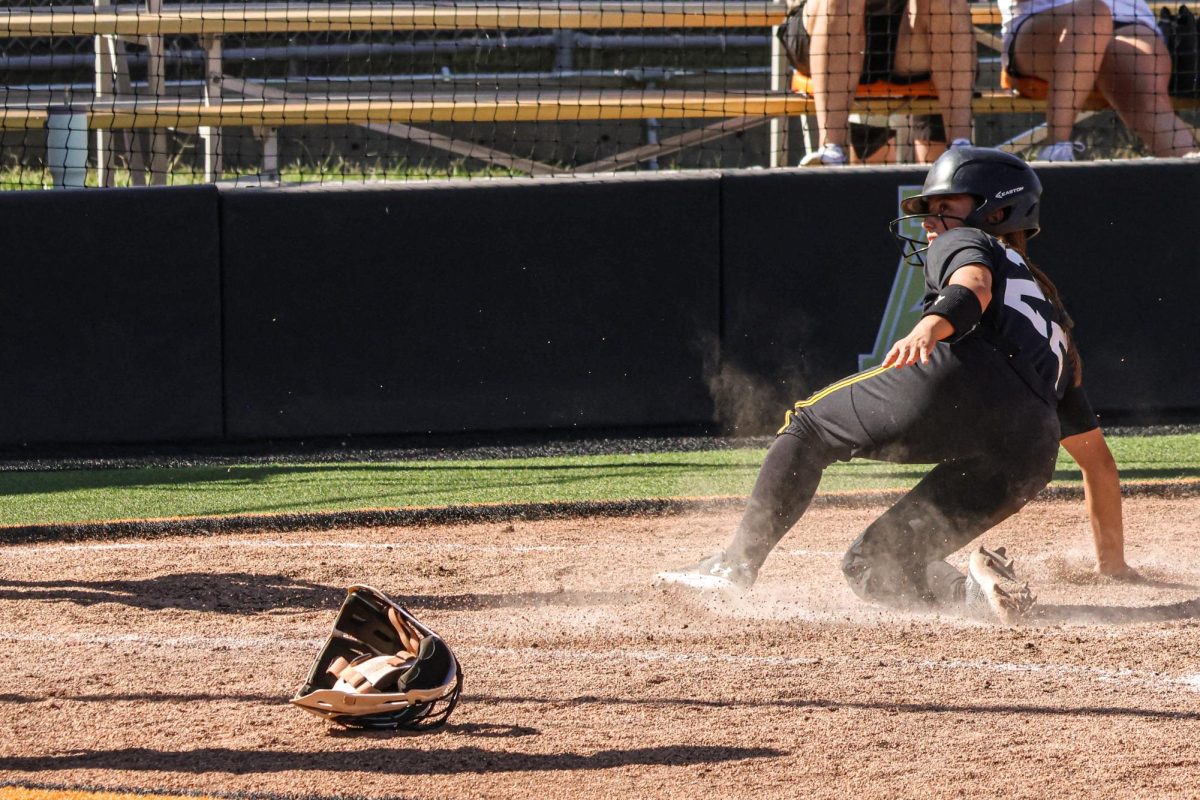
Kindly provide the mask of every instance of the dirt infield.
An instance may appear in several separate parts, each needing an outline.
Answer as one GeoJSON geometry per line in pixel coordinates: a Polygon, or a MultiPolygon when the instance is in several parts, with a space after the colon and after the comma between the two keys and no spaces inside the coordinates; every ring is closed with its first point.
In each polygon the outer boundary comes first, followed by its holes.
{"type": "Polygon", "coordinates": [[[999,628],[955,618],[896,614],[859,603],[839,577],[840,552],[882,508],[815,507],[769,561],[754,591],[737,603],[686,601],[648,587],[653,572],[690,561],[723,542],[738,515],[733,508],[671,516],[215,535],[0,547],[0,654],[7,669],[0,695],[0,782],[149,791],[364,797],[953,797],[987,792],[1013,797],[1200,796],[1200,499],[1134,498],[1126,502],[1129,559],[1150,581],[1131,586],[1093,577],[1086,519],[1081,502],[1037,502],[981,541],[1009,546],[1040,596],[1040,617],[1027,627],[999,628]],[[347,733],[286,704],[329,628],[346,585],[371,584],[404,601],[452,644],[467,673],[464,701],[442,733],[427,735],[347,733]]]}

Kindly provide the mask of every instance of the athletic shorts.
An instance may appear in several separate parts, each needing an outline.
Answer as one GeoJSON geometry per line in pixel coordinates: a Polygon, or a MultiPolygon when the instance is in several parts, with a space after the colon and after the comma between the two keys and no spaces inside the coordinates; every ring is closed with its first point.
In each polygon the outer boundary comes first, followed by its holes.
{"type": "MultiPolygon", "coordinates": [[[[903,75],[895,72],[895,58],[899,34],[906,11],[902,4],[898,10],[895,3],[888,3],[893,7],[875,11],[869,2],[865,21],[866,45],[863,67],[858,83],[866,84],[884,81],[903,85],[930,80],[929,73],[903,75]]],[[[808,33],[802,24],[797,26],[795,39],[790,42],[797,68],[804,74],[811,74],[807,69],[809,45],[808,33]]],[[[805,3],[801,2],[794,10],[802,22],[805,3]]]]}
{"type": "Polygon", "coordinates": [[[905,13],[903,10],[897,13],[883,14],[867,14],[866,19],[866,47],[863,68],[860,78],[860,83],[865,84],[881,81],[903,85],[930,80],[929,72],[911,75],[901,75],[895,72],[895,57],[899,35],[905,13]]]}
{"type": "MultiPolygon", "coordinates": [[[[850,145],[859,159],[865,161],[872,155],[887,145],[897,133],[896,129],[889,126],[858,122],[852,120],[849,125],[850,145]]],[[[914,114],[907,117],[912,140],[934,143],[948,143],[942,114],[914,114]]]]}
{"type": "MultiPolygon", "coordinates": [[[[1043,13],[1061,5],[1067,4],[1071,0],[1010,0],[1001,3],[1003,48],[1002,53],[1002,69],[1013,77],[1034,77],[1023,75],[1015,69],[1013,48],[1017,34],[1024,23],[1037,14],[1043,13]]],[[[1150,28],[1162,39],[1162,33],[1158,26],[1157,19],[1145,0],[1106,0],[1113,13],[1114,35],[1122,28],[1139,24],[1150,28]]]]}
{"type": "Polygon", "coordinates": [[[948,143],[942,114],[914,114],[909,117],[912,138],[915,140],[940,143],[948,143]]]}

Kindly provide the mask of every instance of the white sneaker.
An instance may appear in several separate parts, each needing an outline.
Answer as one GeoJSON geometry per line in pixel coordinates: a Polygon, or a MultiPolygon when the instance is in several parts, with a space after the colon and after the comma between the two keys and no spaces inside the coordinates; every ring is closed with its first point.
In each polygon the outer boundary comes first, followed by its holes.
{"type": "Polygon", "coordinates": [[[1086,149],[1084,144],[1080,142],[1062,141],[1042,148],[1037,160],[1053,162],[1070,162],[1076,160],[1075,153],[1081,153],[1086,149]]]}
{"type": "Polygon", "coordinates": [[[799,167],[843,166],[847,165],[847,158],[843,149],[839,144],[827,143],[817,150],[809,153],[800,160],[799,167]]]}
{"type": "Polygon", "coordinates": [[[728,597],[737,597],[749,590],[757,576],[757,570],[746,563],[734,563],[726,560],[726,554],[722,551],[695,564],[678,570],[661,572],[656,575],[653,584],[657,588],[681,587],[703,593],[715,593],[728,597]]]}
{"type": "Polygon", "coordinates": [[[965,598],[968,611],[979,616],[990,618],[1008,624],[1019,622],[1028,615],[1036,600],[1027,583],[1018,583],[1013,566],[1013,560],[1007,558],[1004,547],[996,548],[993,552],[981,547],[970,556],[965,586],[965,598]]]}
{"type": "Polygon", "coordinates": [[[970,139],[964,138],[957,138],[950,144],[949,149],[952,150],[968,147],[972,147],[973,145],[970,139]]]}

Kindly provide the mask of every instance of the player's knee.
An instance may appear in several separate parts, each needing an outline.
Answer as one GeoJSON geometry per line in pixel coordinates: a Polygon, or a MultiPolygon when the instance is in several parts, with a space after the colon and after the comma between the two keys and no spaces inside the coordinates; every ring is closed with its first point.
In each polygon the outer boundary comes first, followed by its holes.
{"type": "Polygon", "coordinates": [[[777,436],[786,434],[797,438],[804,442],[816,441],[820,440],[818,425],[807,408],[797,408],[787,410],[783,426],[777,432],[777,436]]]}
{"type": "Polygon", "coordinates": [[[795,428],[789,427],[781,431],[771,449],[779,448],[788,452],[794,474],[807,473],[811,471],[822,472],[831,464],[839,459],[839,452],[827,444],[821,435],[814,430],[802,426],[795,428]]]}
{"type": "Polygon", "coordinates": [[[851,589],[861,598],[869,602],[890,606],[910,606],[924,601],[923,581],[914,573],[914,567],[898,554],[870,548],[861,536],[846,552],[842,561],[843,575],[851,589]]]}

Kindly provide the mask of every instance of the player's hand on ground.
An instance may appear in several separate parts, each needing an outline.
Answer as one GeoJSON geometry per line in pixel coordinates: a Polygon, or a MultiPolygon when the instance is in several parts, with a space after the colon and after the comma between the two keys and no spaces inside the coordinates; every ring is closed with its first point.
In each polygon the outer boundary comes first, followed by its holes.
{"type": "Polygon", "coordinates": [[[1115,570],[1108,570],[1097,568],[1097,573],[1104,577],[1123,582],[1132,583],[1142,583],[1147,580],[1141,573],[1129,565],[1126,564],[1115,570]]]}

